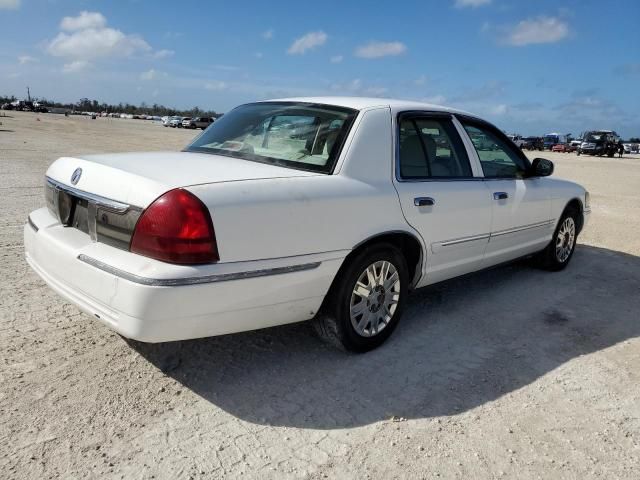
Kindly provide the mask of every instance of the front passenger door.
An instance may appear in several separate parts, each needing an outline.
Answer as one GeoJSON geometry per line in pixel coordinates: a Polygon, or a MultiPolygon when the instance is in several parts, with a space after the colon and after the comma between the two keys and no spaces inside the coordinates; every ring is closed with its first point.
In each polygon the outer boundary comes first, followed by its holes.
{"type": "Polygon", "coordinates": [[[525,155],[501,132],[491,125],[476,119],[462,117],[460,120],[471,140],[483,171],[485,181],[493,200],[493,209],[491,234],[485,255],[485,267],[514,259],[541,250],[550,241],[554,226],[550,218],[551,208],[550,193],[544,178],[525,176],[531,165],[525,155]]]}

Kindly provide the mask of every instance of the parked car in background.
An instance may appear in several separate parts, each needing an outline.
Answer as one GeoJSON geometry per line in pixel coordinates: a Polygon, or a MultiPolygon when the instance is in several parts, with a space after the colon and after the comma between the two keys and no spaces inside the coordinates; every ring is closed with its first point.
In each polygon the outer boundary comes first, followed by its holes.
{"type": "Polygon", "coordinates": [[[569,148],[569,152],[575,152],[579,149],[582,142],[582,139],[577,139],[569,142],[568,147],[569,148]]]}
{"type": "Polygon", "coordinates": [[[521,135],[515,134],[510,134],[512,135],[507,135],[508,137],[517,147],[522,149],[526,143],[526,142],[521,135]]]}
{"type": "MultiPolygon", "coordinates": [[[[173,121],[179,118],[180,117],[172,116],[166,116],[168,117],[163,117],[163,126],[168,127],[172,126],[171,123],[173,121]]],[[[173,125],[174,127],[176,126],[174,125],[173,125]]]]}
{"type": "Polygon", "coordinates": [[[589,218],[589,194],[579,184],[552,178],[553,162],[538,158],[531,162],[498,128],[473,115],[450,108],[405,101],[361,98],[317,97],[253,103],[234,108],[180,152],[127,153],[61,157],[50,166],[45,177],[45,207],[31,212],[23,229],[27,263],[60,295],[121,335],[150,343],[226,334],[312,319],[320,334],[352,351],[366,351],[383,344],[398,324],[410,290],[530,255],[541,267],[560,271],[570,262],[578,236],[589,218]]]}
{"type": "Polygon", "coordinates": [[[188,128],[197,129],[195,128],[205,129],[215,121],[212,117],[196,117],[189,120],[188,124],[183,123],[183,127],[188,128]]]}
{"type": "Polygon", "coordinates": [[[606,155],[609,157],[613,157],[618,151],[620,138],[615,131],[609,130],[598,130],[594,131],[589,131],[584,134],[583,141],[578,151],[578,155],[583,154],[595,155],[599,156],[606,155]]]}
{"type": "Polygon", "coordinates": [[[176,116],[172,116],[168,123],[168,126],[174,128],[181,128],[184,117],[176,116]]]}
{"type": "Polygon", "coordinates": [[[553,146],[560,144],[565,144],[568,140],[566,135],[555,133],[551,133],[544,136],[543,141],[543,148],[546,150],[552,150],[553,146]]]}
{"type": "Polygon", "coordinates": [[[524,139],[523,149],[532,150],[537,150],[541,151],[544,149],[544,145],[542,137],[531,136],[524,139]]]}
{"type": "Polygon", "coordinates": [[[184,117],[183,116],[182,121],[178,126],[178,127],[183,128],[191,128],[190,125],[192,118],[190,117],[184,117]]]}
{"type": "Polygon", "coordinates": [[[556,152],[567,153],[571,150],[568,144],[558,143],[551,148],[551,151],[556,152]]]}
{"type": "Polygon", "coordinates": [[[640,148],[639,144],[631,143],[624,143],[623,145],[624,149],[624,153],[628,154],[639,153],[640,148]]]}

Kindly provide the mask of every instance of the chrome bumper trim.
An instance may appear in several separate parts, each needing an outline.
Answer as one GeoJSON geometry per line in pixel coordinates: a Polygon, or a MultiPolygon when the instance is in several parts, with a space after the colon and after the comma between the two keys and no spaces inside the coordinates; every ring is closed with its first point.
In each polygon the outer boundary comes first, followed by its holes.
{"type": "Polygon", "coordinates": [[[81,261],[106,272],[132,282],[144,285],[165,287],[170,286],[180,286],[220,282],[261,277],[291,273],[314,269],[319,266],[322,262],[315,262],[289,266],[232,273],[219,274],[196,277],[190,277],[166,279],[158,279],[139,276],[106,264],[100,261],[81,253],[77,258],[81,261]]]}

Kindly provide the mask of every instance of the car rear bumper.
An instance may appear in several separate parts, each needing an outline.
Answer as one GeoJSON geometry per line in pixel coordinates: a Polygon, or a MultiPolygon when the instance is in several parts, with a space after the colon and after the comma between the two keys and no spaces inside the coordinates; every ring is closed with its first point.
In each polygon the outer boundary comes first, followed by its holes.
{"type": "Polygon", "coordinates": [[[125,337],[147,342],[160,342],[218,335],[256,329],[310,319],[316,314],[328,289],[347,252],[337,252],[263,261],[241,262],[193,267],[170,265],[91,241],[82,231],[61,226],[45,208],[31,213],[24,229],[25,254],[28,263],[52,289],[87,313],[125,337]]]}

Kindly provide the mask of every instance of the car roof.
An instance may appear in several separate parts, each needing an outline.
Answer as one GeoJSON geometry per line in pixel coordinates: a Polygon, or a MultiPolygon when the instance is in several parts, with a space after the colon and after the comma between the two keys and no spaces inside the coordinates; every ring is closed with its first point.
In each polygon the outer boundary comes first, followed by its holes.
{"type": "Polygon", "coordinates": [[[409,110],[424,110],[457,113],[478,117],[476,115],[454,108],[422,102],[406,100],[371,97],[343,96],[314,96],[312,97],[297,97],[266,100],[268,102],[292,102],[311,103],[343,107],[361,110],[377,107],[388,107],[395,112],[409,110]]]}

